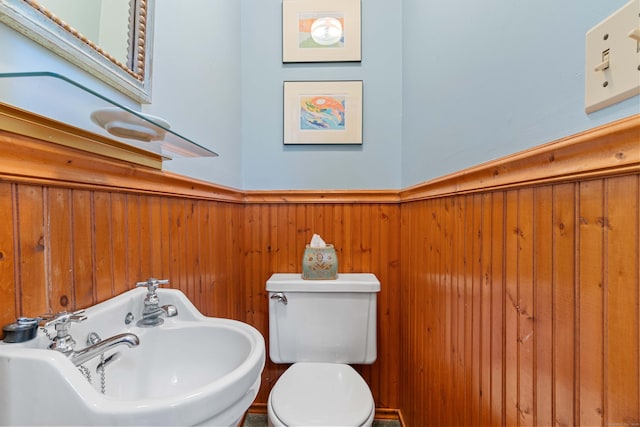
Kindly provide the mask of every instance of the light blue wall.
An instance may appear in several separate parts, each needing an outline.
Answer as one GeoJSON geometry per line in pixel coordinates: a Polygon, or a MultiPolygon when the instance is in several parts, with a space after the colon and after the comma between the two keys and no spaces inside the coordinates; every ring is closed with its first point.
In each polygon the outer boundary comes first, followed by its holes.
{"type": "Polygon", "coordinates": [[[281,42],[281,0],[242,0],[242,130],[244,181],[244,189],[383,189],[400,187],[402,80],[401,1],[392,0],[362,0],[362,63],[283,64],[281,42]],[[363,80],[363,144],[359,146],[283,146],[283,82],[292,80],[363,80]]]}
{"type": "MultiPolygon", "coordinates": [[[[345,64],[281,64],[281,0],[190,0],[188,9],[182,0],[157,0],[153,79],[153,101],[142,110],[167,118],[178,132],[221,154],[218,158],[171,160],[165,169],[196,178],[241,189],[399,189],[640,112],[640,96],[589,115],[584,113],[584,36],[587,30],[624,4],[627,0],[578,0],[525,2],[508,0],[437,2],[430,0],[362,0],[362,63],[345,64]],[[284,80],[364,80],[364,144],[360,146],[284,146],[282,142],[282,87],[284,80]]],[[[92,77],[0,23],[0,72],[49,71],[61,73],[128,105],[132,103],[92,77]]]]}
{"type": "Polygon", "coordinates": [[[156,2],[156,27],[154,44],[153,87],[152,104],[146,108],[147,112],[168,118],[175,129],[192,140],[218,153],[221,157],[174,159],[164,164],[166,170],[207,181],[236,188],[242,188],[241,107],[240,16],[240,2],[236,0],[189,0],[189,7],[181,0],[161,0],[156,2]]]}
{"type": "Polygon", "coordinates": [[[461,0],[453,2],[426,0],[403,0],[404,14],[402,181],[404,187],[535,146],[640,112],[640,97],[636,96],[624,102],[589,115],[584,112],[584,39],[586,31],[625,4],[627,0],[550,0],[528,1],[498,0],[461,0]]]}

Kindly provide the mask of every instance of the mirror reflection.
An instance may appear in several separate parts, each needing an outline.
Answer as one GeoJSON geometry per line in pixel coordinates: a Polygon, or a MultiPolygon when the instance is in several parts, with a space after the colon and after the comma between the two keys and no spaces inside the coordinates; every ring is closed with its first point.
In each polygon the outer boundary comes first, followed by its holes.
{"type": "Polygon", "coordinates": [[[85,37],[118,61],[125,65],[133,71],[131,53],[133,53],[131,35],[132,23],[134,18],[135,6],[132,0],[39,0],[31,2],[34,7],[44,7],[54,16],[85,37]]]}
{"type": "Polygon", "coordinates": [[[8,25],[139,102],[150,102],[151,96],[151,54],[153,34],[153,0],[0,0],[0,21],[8,25]]]}

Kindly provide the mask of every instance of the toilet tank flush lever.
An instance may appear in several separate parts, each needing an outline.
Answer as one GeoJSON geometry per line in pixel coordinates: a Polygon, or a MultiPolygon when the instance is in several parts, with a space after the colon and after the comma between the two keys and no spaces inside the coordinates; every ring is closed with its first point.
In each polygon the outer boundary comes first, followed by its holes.
{"type": "Polygon", "coordinates": [[[288,301],[286,295],[282,292],[279,292],[275,293],[269,298],[273,299],[278,300],[276,301],[283,302],[286,306],[288,303],[288,301]]]}

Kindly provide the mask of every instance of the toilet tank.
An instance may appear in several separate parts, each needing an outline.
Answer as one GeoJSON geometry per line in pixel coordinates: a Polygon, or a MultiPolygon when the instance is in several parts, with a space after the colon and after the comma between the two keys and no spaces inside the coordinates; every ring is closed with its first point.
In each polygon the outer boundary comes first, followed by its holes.
{"type": "Polygon", "coordinates": [[[381,283],[372,273],[341,273],[336,280],[303,280],[300,274],[276,273],[267,281],[266,288],[269,298],[269,352],[271,360],[275,363],[318,362],[329,362],[355,364],[372,364],[376,359],[376,302],[381,283]]]}

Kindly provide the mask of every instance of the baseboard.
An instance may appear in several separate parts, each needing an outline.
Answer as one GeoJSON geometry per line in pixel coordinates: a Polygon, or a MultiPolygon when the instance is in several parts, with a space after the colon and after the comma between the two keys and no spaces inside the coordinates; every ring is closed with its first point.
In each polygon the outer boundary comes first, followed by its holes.
{"type": "Polygon", "coordinates": [[[401,427],[403,427],[407,426],[407,425],[404,420],[404,418],[402,414],[402,411],[398,409],[397,411],[398,417],[401,427]]]}
{"type": "MultiPolygon", "coordinates": [[[[401,427],[405,426],[401,411],[399,409],[383,408],[376,408],[375,419],[380,420],[399,420],[401,427]]],[[[267,414],[267,405],[264,403],[253,403],[246,413],[259,414],[267,414]]]]}
{"type": "Polygon", "coordinates": [[[375,419],[380,420],[400,420],[399,412],[400,411],[396,409],[384,408],[376,408],[375,419]]]}
{"type": "Polygon", "coordinates": [[[264,403],[253,403],[250,407],[247,412],[250,413],[262,414],[266,414],[267,412],[267,405],[264,403]]]}

